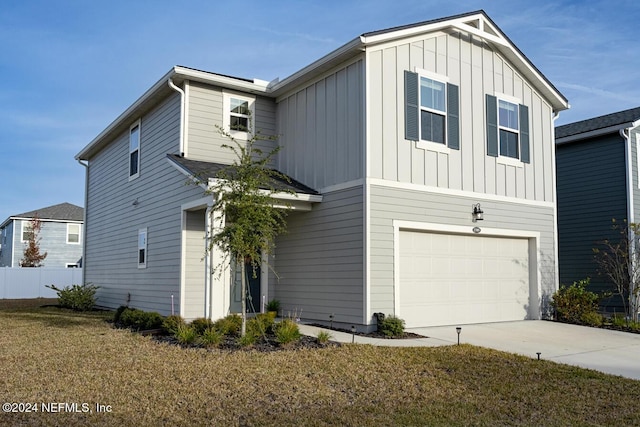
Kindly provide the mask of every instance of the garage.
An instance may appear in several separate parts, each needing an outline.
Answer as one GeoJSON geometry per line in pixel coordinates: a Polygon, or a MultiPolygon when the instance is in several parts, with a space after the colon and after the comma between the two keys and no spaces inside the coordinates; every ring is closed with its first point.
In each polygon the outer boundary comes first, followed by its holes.
{"type": "Polygon", "coordinates": [[[399,278],[397,282],[398,314],[406,323],[406,327],[435,326],[521,320],[526,319],[530,302],[529,239],[525,238],[486,236],[475,234],[457,234],[407,230],[399,230],[398,269],[399,278]]]}

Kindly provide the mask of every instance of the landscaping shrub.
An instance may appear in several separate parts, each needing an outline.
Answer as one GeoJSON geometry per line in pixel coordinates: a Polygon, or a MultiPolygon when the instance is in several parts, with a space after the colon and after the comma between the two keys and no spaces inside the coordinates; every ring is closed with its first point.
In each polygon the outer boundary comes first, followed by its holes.
{"type": "Polygon", "coordinates": [[[557,320],[577,324],[586,324],[584,319],[594,319],[597,314],[598,305],[600,297],[593,292],[586,290],[590,280],[588,278],[575,282],[569,286],[561,285],[558,291],[555,292],[551,304],[554,309],[557,320]]]}
{"type": "Polygon", "coordinates": [[[316,338],[318,343],[323,345],[328,343],[331,340],[332,336],[328,331],[319,331],[316,338]]]}
{"type": "Polygon", "coordinates": [[[214,328],[224,335],[234,336],[238,336],[241,330],[242,324],[242,317],[236,314],[232,314],[217,320],[214,324],[214,328]]]}
{"type": "Polygon", "coordinates": [[[201,344],[205,347],[215,347],[219,346],[222,341],[224,336],[218,331],[215,328],[211,327],[205,330],[201,335],[200,340],[201,344]]]}
{"type": "Polygon", "coordinates": [[[246,326],[248,331],[252,333],[258,337],[266,334],[272,332],[273,327],[275,320],[275,314],[264,313],[260,313],[253,318],[249,319],[246,326]]]}
{"type": "Polygon", "coordinates": [[[52,285],[45,286],[57,292],[59,305],[64,308],[67,308],[78,311],[89,311],[95,306],[96,300],[95,295],[99,287],[91,284],[67,286],[61,289],[52,284],[52,285]]]}
{"type": "Polygon", "coordinates": [[[582,324],[587,326],[598,327],[602,326],[603,322],[603,316],[598,313],[594,311],[590,311],[582,314],[580,319],[582,324]]]}
{"type": "Polygon", "coordinates": [[[247,331],[244,336],[237,337],[236,343],[242,347],[247,347],[251,346],[255,344],[257,340],[257,336],[255,335],[251,332],[247,331]]]}
{"type": "Polygon", "coordinates": [[[163,321],[164,318],[157,312],[146,312],[142,310],[133,308],[125,308],[121,313],[119,317],[119,322],[120,326],[130,328],[134,330],[144,330],[157,329],[162,327],[163,321]]]}
{"type": "Polygon", "coordinates": [[[175,335],[177,333],[179,325],[185,325],[186,323],[182,317],[178,315],[171,315],[166,317],[163,321],[162,326],[165,332],[171,335],[175,335]]]}
{"type": "Polygon", "coordinates": [[[113,321],[114,321],[115,324],[119,324],[120,322],[120,318],[122,314],[128,307],[124,305],[122,305],[118,307],[118,308],[115,312],[113,321]]]}
{"type": "Polygon", "coordinates": [[[301,338],[301,334],[297,323],[291,319],[284,319],[283,321],[275,325],[274,326],[274,330],[277,340],[280,344],[288,344],[296,341],[301,338]]]}
{"type": "Polygon", "coordinates": [[[274,312],[277,314],[280,310],[280,301],[275,299],[272,299],[267,303],[265,308],[267,312],[274,312]]]}
{"type": "Polygon", "coordinates": [[[192,344],[196,342],[198,338],[198,334],[193,327],[189,325],[184,324],[178,326],[175,336],[179,343],[184,345],[188,345],[192,344]]]}
{"type": "Polygon", "coordinates": [[[207,318],[196,318],[191,322],[191,326],[195,331],[198,335],[202,335],[206,329],[211,328],[214,326],[214,322],[211,320],[207,318]]]}
{"type": "Polygon", "coordinates": [[[399,337],[403,336],[404,332],[405,325],[405,321],[393,315],[389,315],[384,318],[380,325],[380,332],[387,336],[395,337],[399,337]]]}

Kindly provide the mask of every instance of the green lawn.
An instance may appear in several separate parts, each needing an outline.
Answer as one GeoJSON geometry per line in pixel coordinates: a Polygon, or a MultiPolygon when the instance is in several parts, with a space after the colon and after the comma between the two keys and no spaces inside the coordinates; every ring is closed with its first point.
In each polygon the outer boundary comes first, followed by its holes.
{"type": "Polygon", "coordinates": [[[197,349],[186,350],[123,330],[112,329],[104,314],[79,314],[52,308],[14,308],[0,310],[0,402],[35,403],[38,413],[0,413],[0,425],[138,425],[142,426],[181,425],[231,426],[236,425],[362,425],[366,426],[439,425],[640,425],[640,382],[466,345],[431,348],[398,348],[346,345],[337,348],[260,353],[253,351],[230,353],[197,349]],[[97,413],[97,403],[110,412],[97,413]]]}

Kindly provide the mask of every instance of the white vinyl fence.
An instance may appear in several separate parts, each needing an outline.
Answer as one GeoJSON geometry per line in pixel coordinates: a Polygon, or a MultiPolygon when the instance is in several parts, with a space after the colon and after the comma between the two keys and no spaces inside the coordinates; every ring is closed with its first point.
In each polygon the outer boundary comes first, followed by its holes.
{"type": "Polygon", "coordinates": [[[0,299],[19,299],[36,298],[40,297],[45,298],[57,298],[57,293],[53,290],[44,286],[52,284],[59,288],[76,284],[82,284],[82,268],[49,268],[45,267],[35,268],[22,268],[0,267],[0,299]]]}

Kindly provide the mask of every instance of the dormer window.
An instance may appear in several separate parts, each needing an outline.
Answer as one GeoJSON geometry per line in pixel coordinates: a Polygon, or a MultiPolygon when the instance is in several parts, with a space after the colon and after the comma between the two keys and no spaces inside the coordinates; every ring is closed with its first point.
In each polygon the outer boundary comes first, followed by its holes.
{"type": "Polygon", "coordinates": [[[234,138],[245,139],[249,139],[249,134],[253,133],[253,119],[252,119],[255,100],[253,98],[229,93],[224,93],[224,100],[223,98],[224,109],[223,128],[231,134],[234,138]]]}

